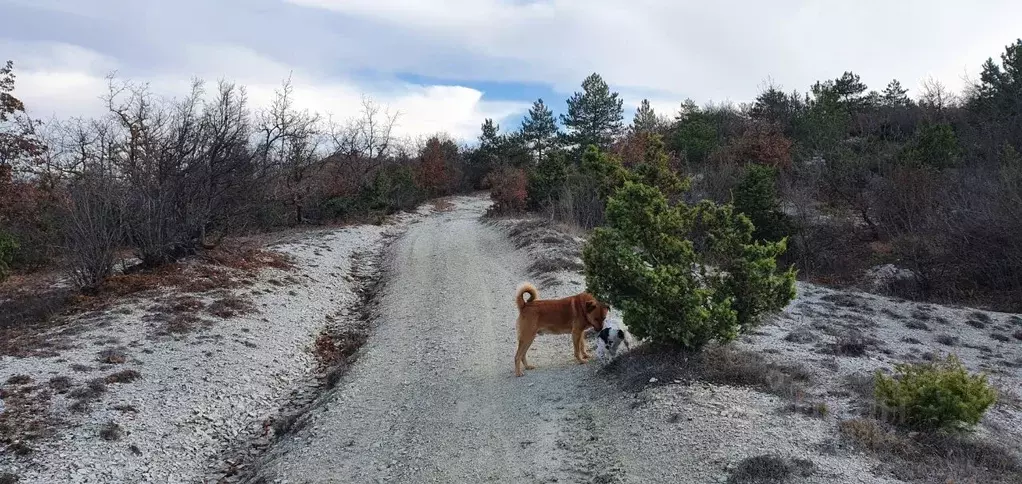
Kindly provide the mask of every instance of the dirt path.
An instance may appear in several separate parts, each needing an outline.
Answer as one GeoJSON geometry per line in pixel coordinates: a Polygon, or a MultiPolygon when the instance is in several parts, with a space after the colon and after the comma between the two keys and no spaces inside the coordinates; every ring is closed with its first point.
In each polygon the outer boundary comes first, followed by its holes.
{"type": "Polygon", "coordinates": [[[562,440],[561,426],[576,410],[565,402],[584,402],[582,381],[592,377],[592,369],[575,364],[571,358],[568,338],[541,338],[534,346],[529,359],[540,367],[519,380],[512,376],[515,309],[512,299],[526,261],[516,260],[504,234],[478,220],[488,202],[479,199],[459,202],[454,210],[413,225],[392,249],[390,277],[381,300],[380,320],[363,356],[333,397],[264,469],[265,473],[288,482],[572,482],[574,456],[564,455],[570,446],[562,440]]]}

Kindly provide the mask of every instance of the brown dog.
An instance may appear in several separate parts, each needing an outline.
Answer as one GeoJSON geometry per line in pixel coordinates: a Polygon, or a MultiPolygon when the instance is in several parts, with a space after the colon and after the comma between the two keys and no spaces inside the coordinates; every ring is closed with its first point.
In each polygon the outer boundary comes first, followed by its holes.
{"type": "Polygon", "coordinates": [[[515,300],[520,313],[516,322],[518,342],[515,358],[515,376],[524,376],[523,367],[530,370],[536,368],[527,363],[526,354],[537,334],[572,334],[575,358],[581,364],[586,363],[589,358],[583,335],[584,331],[590,327],[597,331],[601,330],[609,310],[608,306],[598,301],[589,293],[583,293],[560,299],[539,300],[536,288],[531,283],[522,283],[517,290],[515,300]],[[525,294],[529,294],[529,300],[524,299],[525,294]]]}

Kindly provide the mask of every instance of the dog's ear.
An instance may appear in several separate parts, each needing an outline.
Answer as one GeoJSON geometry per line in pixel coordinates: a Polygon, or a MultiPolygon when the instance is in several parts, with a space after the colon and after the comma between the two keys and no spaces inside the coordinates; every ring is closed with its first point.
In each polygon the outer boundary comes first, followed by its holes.
{"type": "Polygon", "coordinates": [[[587,300],[585,303],[585,310],[588,314],[589,313],[596,309],[597,305],[595,301],[591,300],[587,300]]]}

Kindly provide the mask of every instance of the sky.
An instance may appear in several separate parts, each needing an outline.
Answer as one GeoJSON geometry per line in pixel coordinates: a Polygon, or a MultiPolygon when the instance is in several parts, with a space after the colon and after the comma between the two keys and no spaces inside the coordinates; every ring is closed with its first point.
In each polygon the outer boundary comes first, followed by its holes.
{"type": "Polygon", "coordinates": [[[978,76],[980,65],[1022,35],[1016,21],[1022,17],[1022,3],[1015,0],[861,0],[857,2],[825,0],[721,0],[717,2],[669,0],[0,0],[0,60],[13,59],[17,76],[16,93],[36,118],[102,115],[108,75],[149,83],[153,91],[169,97],[184,95],[195,76],[212,82],[225,78],[246,86],[254,106],[266,105],[284,78],[292,77],[298,105],[340,120],[357,114],[363,94],[398,114],[397,134],[411,136],[445,132],[463,141],[475,139],[484,118],[493,118],[506,129],[516,127],[534,100],[542,97],[555,112],[564,112],[564,102],[588,74],[596,71],[624,98],[627,117],[645,97],[660,114],[672,115],[686,97],[698,102],[750,102],[768,82],[788,90],[806,90],[816,80],[837,78],[847,69],[859,73],[866,84],[880,91],[894,77],[914,93],[924,80],[932,77],[957,90],[978,76]]]}

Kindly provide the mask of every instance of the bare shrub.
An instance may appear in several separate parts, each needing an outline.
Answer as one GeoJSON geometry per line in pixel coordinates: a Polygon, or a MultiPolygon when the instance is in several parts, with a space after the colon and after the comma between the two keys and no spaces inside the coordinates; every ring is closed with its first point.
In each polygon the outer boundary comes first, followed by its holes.
{"type": "Polygon", "coordinates": [[[866,355],[868,349],[875,344],[875,343],[858,331],[850,331],[838,336],[834,345],[834,354],[841,356],[861,357],[866,355]]]}
{"type": "Polygon", "coordinates": [[[586,229],[590,229],[602,225],[604,220],[605,204],[599,193],[589,180],[584,177],[576,176],[571,176],[561,190],[561,194],[550,205],[548,209],[550,218],[556,221],[586,229]]]}
{"type": "Polygon", "coordinates": [[[739,484],[778,483],[787,481],[793,477],[810,477],[816,472],[816,465],[811,461],[803,459],[788,459],[775,455],[761,455],[744,459],[732,470],[727,482],[729,484],[739,484]]]}
{"type": "Polygon", "coordinates": [[[121,196],[109,178],[99,174],[89,174],[82,177],[69,188],[69,205],[66,226],[67,249],[71,271],[72,280],[81,288],[94,289],[112,273],[117,260],[116,254],[118,249],[124,241],[123,224],[123,208],[121,196]]]}

